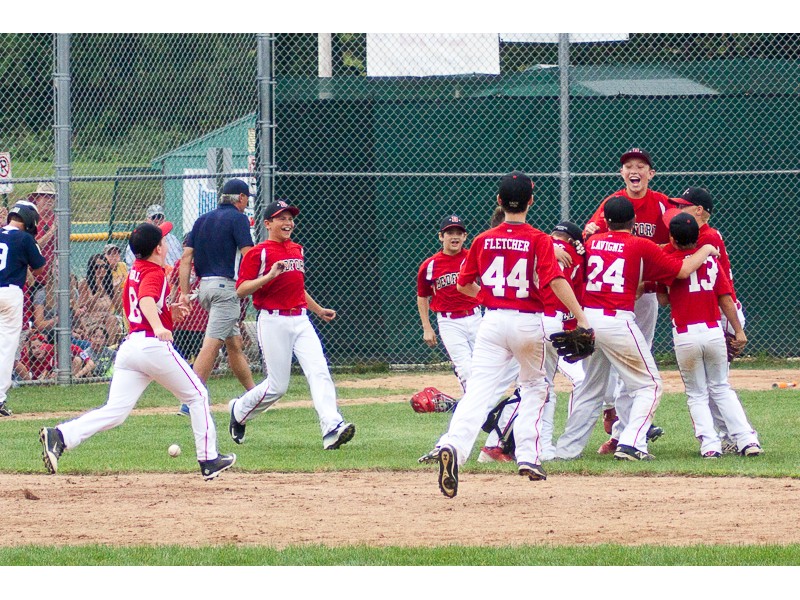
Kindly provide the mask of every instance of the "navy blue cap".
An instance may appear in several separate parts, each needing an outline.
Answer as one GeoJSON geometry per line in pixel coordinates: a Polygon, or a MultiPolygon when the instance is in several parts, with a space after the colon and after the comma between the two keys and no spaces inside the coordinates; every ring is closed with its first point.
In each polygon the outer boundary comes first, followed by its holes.
{"type": "Polygon", "coordinates": [[[502,207],[510,212],[519,213],[524,212],[528,202],[532,196],[532,181],[524,172],[518,171],[514,171],[502,177],[499,187],[499,194],[502,207]]]}
{"type": "Polygon", "coordinates": [[[225,195],[234,195],[245,194],[249,196],[251,195],[249,185],[240,179],[231,179],[224,183],[222,194],[225,195]]]}
{"type": "Polygon", "coordinates": [[[687,213],[681,212],[671,219],[669,223],[669,228],[670,234],[678,245],[685,246],[696,244],[699,236],[699,225],[693,216],[687,213]]]}
{"type": "Polygon", "coordinates": [[[604,218],[610,223],[615,223],[619,224],[628,222],[636,216],[632,202],[627,198],[623,196],[613,196],[607,200],[604,206],[604,218]]]}
{"type": "Polygon", "coordinates": [[[644,150],[637,147],[633,147],[623,154],[620,159],[620,164],[623,165],[629,160],[633,158],[638,158],[644,161],[652,168],[653,164],[650,156],[648,152],[644,150]]]}
{"type": "Polygon", "coordinates": [[[460,228],[466,232],[466,228],[462,221],[458,215],[453,214],[444,218],[440,224],[440,233],[452,228],[460,228]]]}
{"type": "Polygon", "coordinates": [[[583,241],[583,235],[582,231],[578,226],[571,222],[567,221],[563,221],[554,227],[553,232],[559,232],[567,235],[574,240],[579,241],[583,241]]]}

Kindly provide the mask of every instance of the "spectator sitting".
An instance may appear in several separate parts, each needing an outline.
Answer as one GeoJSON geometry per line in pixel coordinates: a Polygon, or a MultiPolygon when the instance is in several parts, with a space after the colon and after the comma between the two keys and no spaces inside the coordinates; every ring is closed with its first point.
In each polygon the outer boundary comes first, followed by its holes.
{"type": "MultiPolygon", "coordinates": [[[[48,344],[55,344],[55,328],[58,322],[57,307],[55,303],[55,278],[49,278],[44,286],[38,286],[33,294],[32,303],[32,320],[34,330],[43,336],[48,344]]],[[[80,329],[74,329],[71,338],[71,343],[85,349],[90,343],[82,338],[80,329]]],[[[76,310],[73,306],[73,316],[76,310]]],[[[77,314],[82,314],[79,308],[77,314]]]]}
{"type": "Polygon", "coordinates": [[[108,334],[104,327],[100,326],[96,326],[90,333],[90,346],[86,349],[86,353],[90,359],[82,369],[85,373],[79,371],[76,376],[110,377],[113,372],[113,365],[116,355],[116,351],[107,346],[108,340],[108,334]],[[88,364],[92,364],[93,368],[88,370],[88,364]]]}
{"type": "Polygon", "coordinates": [[[120,322],[114,313],[114,307],[120,302],[114,299],[121,295],[121,290],[114,288],[112,274],[108,262],[102,254],[94,254],[88,261],[86,278],[81,284],[80,294],[81,304],[87,309],[80,321],[80,325],[84,333],[92,331],[96,325],[102,325],[108,333],[110,342],[116,344],[121,332],[120,322]]]}
{"type": "MultiPolygon", "coordinates": [[[[40,380],[53,378],[55,369],[55,350],[53,345],[46,343],[44,336],[36,333],[31,333],[20,355],[20,360],[16,363],[15,368],[17,374],[21,380],[40,380]]],[[[75,377],[89,363],[93,369],[95,364],[82,349],[75,345],[71,345],[72,363],[72,373],[75,377]]]]}
{"type": "Polygon", "coordinates": [[[124,261],[122,261],[120,247],[114,244],[108,244],[104,247],[103,254],[111,268],[112,282],[114,289],[120,291],[119,297],[119,304],[114,306],[118,313],[122,313],[123,310],[121,301],[122,297],[121,293],[128,274],[128,268],[124,261]]]}
{"type": "MultiPolygon", "coordinates": [[[[168,233],[165,237],[168,249],[165,262],[165,266],[170,268],[180,259],[183,252],[182,244],[173,233],[168,233]]],[[[146,222],[152,223],[158,227],[165,222],[166,217],[164,207],[158,204],[155,204],[148,207],[146,214],[146,222]]],[[[129,270],[133,264],[135,258],[129,246],[125,253],[125,262],[129,270]]]]}

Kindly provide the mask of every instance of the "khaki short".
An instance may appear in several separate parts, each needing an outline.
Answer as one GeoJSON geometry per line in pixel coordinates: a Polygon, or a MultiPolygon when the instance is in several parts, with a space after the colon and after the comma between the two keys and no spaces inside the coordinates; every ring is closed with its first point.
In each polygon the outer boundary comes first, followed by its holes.
{"type": "Polygon", "coordinates": [[[239,327],[240,311],[240,300],[236,294],[235,280],[218,277],[201,279],[198,297],[200,304],[209,314],[208,323],[205,336],[216,339],[224,340],[230,337],[241,335],[239,327]]]}

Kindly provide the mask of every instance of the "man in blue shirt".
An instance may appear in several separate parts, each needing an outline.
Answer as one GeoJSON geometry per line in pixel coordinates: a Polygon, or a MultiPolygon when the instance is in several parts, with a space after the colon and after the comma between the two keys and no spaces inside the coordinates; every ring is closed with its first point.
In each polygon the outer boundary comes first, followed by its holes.
{"type": "Polygon", "coordinates": [[[246,390],[252,389],[255,385],[247,358],[244,354],[241,333],[239,329],[240,303],[235,287],[239,261],[253,246],[249,220],[243,213],[251,196],[248,184],[238,179],[231,179],[224,184],[218,208],[199,217],[188,236],[181,259],[179,275],[181,293],[188,303],[190,292],[190,273],[193,260],[196,274],[200,279],[198,298],[202,307],[209,312],[208,325],[201,349],[194,362],[193,370],[205,384],[211,372],[220,349],[225,344],[231,369],[246,390]]]}
{"type": "Polygon", "coordinates": [[[7,392],[10,387],[14,361],[21,333],[23,317],[23,289],[29,267],[35,276],[43,271],[46,261],[35,241],[39,219],[39,214],[34,204],[26,201],[20,201],[8,212],[7,225],[0,229],[0,417],[12,415],[11,410],[6,406],[7,392]]]}

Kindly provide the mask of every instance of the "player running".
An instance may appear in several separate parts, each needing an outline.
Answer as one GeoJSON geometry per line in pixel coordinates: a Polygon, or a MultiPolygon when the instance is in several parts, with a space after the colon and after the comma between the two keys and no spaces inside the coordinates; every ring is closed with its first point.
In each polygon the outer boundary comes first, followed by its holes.
{"type": "Polygon", "coordinates": [[[258,310],[257,335],[266,366],[267,378],[240,397],[229,402],[230,417],[229,430],[232,439],[238,444],[244,443],[246,423],[265,411],[286,393],[290,381],[292,354],[296,356],[309,384],[313,404],[318,415],[323,437],[323,449],[334,450],[353,439],[355,426],[344,421],[337,408],[336,392],[319,338],[307,315],[309,309],[325,322],[331,322],[337,314],[334,310],[321,307],[305,290],[304,248],[290,239],[295,227],[294,217],[301,211],[282,200],[266,206],[264,223],[268,233],[268,239],[254,247],[243,259],[236,284],[237,294],[240,298],[252,295],[254,307],[258,310]]]}
{"type": "Polygon", "coordinates": [[[519,383],[521,400],[515,427],[516,452],[519,474],[534,480],[547,479],[542,465],[540,436],[543,410],[549,387],[544,372],[544,341],[541,289],[550,285],[556,295],[576,317],[579,325],[587,326],[583,312],[556,262],[551,237],[524,222],[532,202],[533,181],[522,172],[516,171],[501,178],[497,202],[505,211],[505,223],[476,236],[458,278],[458,290],[474,298],[479,293],[488,311],[480,324],[472,359],[472,372],[465,395],[457,405],[448,429],[431,452],[421,458],[420,462],[439,462],[439,488],[446,497],[455,498],[458,488],[458,467],[465,463],[489,411],[495,403],[494,393],[509,359],[516,358],[520,365],[519,383]]]}
{"type": "MultiPolygon", "coordinates": [[[[747,420],[741,403],[728,381],[727,349],[723,329],[719,326],[721,308],[735,332],[735,343],[738,349],[743,347],[747,341],[732,298],[733,287],[720,260],[710,256],[689,279],[677,280],[663,292],[658,293],[660,303],[671,307],[675,353],[687,396],[687,400],[696,436],[699,441],[701,457],[711,459],[721,457],[722,445],[715,428],[709,403],[713,400],[731,437],[737,445],[739,452],[745,456],[757,456],[763,452],[755,432],[747,420]]],[[[667,212],[665,219],[669,224],[672,244],[664,249],[666,254],[682,259],[689,257],[696,252],[699,230],[697,221],[689,214],[667,212]]]]}
{"type": "Polygon", "coordinates": [[[45,271],[46,262],[35,240],[38,229],[39,215],[35,205],[27,201],[18,201],[8,212],[6,225],[0,229],[0,417],[7,417],[13,415],[7,404],[7,392],[11,386],[15,357],[19,344],[23,320],[24,289],[28,268],[36,277],[45,271]]]}
{"type": "Polygon", "coordinates": [[[169,304],[170,291],[164,268],[168,248],[165,237],[172,229],[172,223],[164,222],[159,226],[149,223],[140,224],[131,234],[129,244],[136,258],[125,282],[123,302],[125,313],[130,325],[130,332],[117,351],[107,404],[73,420],[39,431],[43,450],[42,456],[46,469],[52,474],[57,473],[59,460],[64,450],[71,450],[96,433],[118,426],[124,422],[151,381],[156,381],[189,406],[191,424],[194,434],[197,457],[203,479],[212,480],[235,463],[236,454],[217,454],[215,425],[210,413],[208,393],[202,382],[171,344],[173,320],[178,321],[186,316],[188,309],[184,304],[169,304]]]}
{"type": "Polygon", "coordinates": [[[682,262],[676,258],[666,256],[656,244],[649,240],[632,234],[635,224],[635,214],[632,202],[623,196],[615,196],[604,202],[604,217],[609,231],[590,237],[586,244],[586,280],[583,298],[584,311],[596,337],[596,351],[584,361],[585,379],[574,391],[565,432],[557,441],[557,458],[570,459],[578,457],[584,449],[601,409],[606,384],[612,367],[616,370],[633,400],[629,414],[620,415],[622,422],[627,424],[621,433],[614,457],[621,460],[652,460],[652,455],[648,454],[646,434],[662,394],[662,382],[648,344],[634,319],[634,304],[639,283],[644,280],[671,284],[675,278],[686,278],[698,268],[710,254],[718,254],[712,246],[705,246],[682,262]]]}

